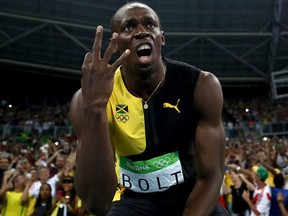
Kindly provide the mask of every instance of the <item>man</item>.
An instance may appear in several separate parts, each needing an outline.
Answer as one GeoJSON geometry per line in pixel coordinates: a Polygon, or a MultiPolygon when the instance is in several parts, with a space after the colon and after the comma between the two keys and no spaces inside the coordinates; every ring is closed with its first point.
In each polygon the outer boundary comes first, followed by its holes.
{"type": "Polygon", "coordinates": [[[243,192],[242,196],[249,206],[251,211],[250,216],[269,216],[270,214],[271,200],[271,189],[269,185],[265,183],[265,181],[268,177],[268,170],[263,166],[259,166],[259,167],[256,172],[253,173],[253,181],[256,186],[255,190],[253,192],[253,196],[251,201],[250,196],[250,192],[247,190],[243,192]]]}
{"type": "Polygon", "coordinates": [[[1,187],[3,182],[3,178],[4,176],[6,171],[8,170],[10,163],[9,155],[3,155],[5,156],[4,158],[1,154],[0,161],[0,189],[1,187]]]}
{"type": "Polygon", "coordinates": [[[56,174],[52,177],[50,179],[50,171],[48,167],[40,167],[38,176],[39,178],[39,180],[32,183],[29,189],[29,194],[35,198],[37,199],[37,198],[39,194],[41,185],[44,183],[48,183],[51,187],[51,191],[52,197],[56,197],[57,183],[63,178],[64,174],[63,170],[61,170],[56,174]]]}
{"type": "Polygon", "coordinates": [[[281,215],[281,208],[279,205],[277,197],[277,194],[280,193],[285,197],[283,201],[282,202],[284,206],[287,206],[288,202],[288,190],[286,189],[284,189],[285,183],[285,178],[283,173],[280,173],[274,176],[274,183],[275,187],[271,187],[271,204],[269,216],[276,216],[281,215]]]}
{"type": "Polygon", "coordinates": [[[65,168],[64,167],[66,163],[66,158],[65,156],[61,154],[62,148],[61,150],[55,151],[53,155],[47,160],[47,164],[50,169],[50,178],[54,176],[56,174],[61,170],[65,168]]]}
{"type": "Polygon", "coordinates": [[[120,8],[111,19],[112,36],[109,46],[101,58],[101,48],[103,33],[103,26],[97,26],[92,53],[87,53],[82,66],[82,88],[73,95],[70,107],[70,119],[79,140],[77,151],[75,178],[75,184],[77,192],[87,208],[98,216],[105,215],[138,215],[187,215],[199,216],[215,214],[220,215],[226,211],[217,204],[219,193],[224,173],[224,160],[225,134],[221,120],[223,101],[222,90],[218,79],[211,73],[202,71],[187,64],[175,61],[162,57],[161,49],[165,42],[164,34],[160,27],[160,21],[155,11],[145,4],[137,2],[130,2],[120,8]],[[115,52],[119,52],[120,56],[115,62],[110,64],[111,57],[115,52]]]}

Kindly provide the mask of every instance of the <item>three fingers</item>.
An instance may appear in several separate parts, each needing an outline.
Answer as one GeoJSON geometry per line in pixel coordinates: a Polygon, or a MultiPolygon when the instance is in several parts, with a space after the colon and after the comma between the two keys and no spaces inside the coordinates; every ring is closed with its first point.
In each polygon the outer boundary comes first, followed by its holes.
{"type": "MultiPolygon", "coordinates": [[[[101,54],[103,35],[103,27],[101,26],[97,26],[96,31],[96,33],[92,49],[92,52],[90,52],[86,53],[82,67],[83,68],[87,68],[90,63],[92,63],[92,67],[99,65],[102,62],[107,65],[108,65],[111,58],[114,53],[117,52],[117,42],[118,34],[114,32],[111,39],[107,49],[106,50],[104,54],[103,58],[101,58],[101,54]]],[[[111,65],[111,69],[116,70],[116,69],[130,53],[130,51],[129,50],[125,50],[125,52],[111,65]]]]}

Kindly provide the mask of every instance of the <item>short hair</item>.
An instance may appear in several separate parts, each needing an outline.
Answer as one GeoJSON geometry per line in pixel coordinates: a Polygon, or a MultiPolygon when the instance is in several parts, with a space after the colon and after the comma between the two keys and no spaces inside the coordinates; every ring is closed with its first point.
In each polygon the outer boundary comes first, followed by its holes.
{"type": "Polygon", "coordinates": [[[276,188],[282,188],[284,186],[285,180],[284,175],[281,173],[279,173],[275,175],[273,179],[273,182],[276,188]]]}
{"type": "Polygon", "coordinates": [[[130,1],[132,2],[128,2],[123,5],[116,11],[112,17],[110,23],[110,28],[112,33],[114,30],[114,23],[117,16],[119,12],[120,11],[124,8],[130,5],[137,4],[145,6],[149,8],[153,11],[154,11],[155,14],[159,22],[160,28],[161,26],[160,19],[158,15],[155,10],[152,9],[148,4],[138,1],[130,1]]]}

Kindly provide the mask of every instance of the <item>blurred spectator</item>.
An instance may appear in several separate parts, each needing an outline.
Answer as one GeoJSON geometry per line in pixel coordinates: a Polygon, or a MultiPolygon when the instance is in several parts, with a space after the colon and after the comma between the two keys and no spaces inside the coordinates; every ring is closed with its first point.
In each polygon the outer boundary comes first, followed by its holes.
{"type": "Polygon", "coordinates": [[[66,163],[66,156],[65,156],[61,154],[63,151],[62,149],[58,150],[47,160],[47,164],[49,168],[50,166],[50,178],[54,176],[56,174],[63,169],[66,163]]]}
{"type": "Polygon", "coordinates": [[[278,203],[282,216],[288,216],[288,207],[286,204],[285,206],[283,202],[285,199],[284,195],[280,192],[277,194],[277,199],[278,203]]]}
{"type": "MultiPolygon", "coordinates": [[[[3,183],[2,187],[0,191],[0,201],[2,204],[2,215],[9,216],[25,216],[29,202],[29,192],[28,192],[30,184],[31,183],[29,178],[24,174],[19,174],[15,176],[12,179],[6,183],[6,181],[3,181],[3,183]]],[[[4,179],[5,178],[9,177],[5,175],[4,179]]]]}
{"type": "Polygon", "coordinates": [[[253,173],[253,179],[256,184],[256,187],[254,191],[253,190],[252,201],[250,197],[251,196],[250,192],[248,190],[244,191],[242,195],[243,199],[247,202],[250,208],[251,212],[250,216],[269,216],[270,209],[271,203],[271,193],[270,186],[268,186],[265,182],[268,176],[268,170],[264,167],[263,166],[259,166],[258,170],[257,168],[257,173],[253,173]]]}
{"type": "Polygon", "coordinates": [[[8,158],[9,154],[6,153],[5,155],[3,152],[0,158],[0,188],[2,187],[2,183],[5,172],[8,170],[10,163],[10,159],[8,158]]]}
{"type": "Polygon", "coordinates": [[[62,170],[55,175],[51,178],[49,178],[50,174],[50,171],[48,167],[41,167],[39,170],[38,176],[39,180],[33,183],[29,189],[29,194],[33,196],[35,198],[37,198],[39,194],[41,185],[44,183],[46,183],[50,184],[52,197],[55,197],[56,193],[57,182],[59,182],[64,175],[63,171],[62,170]]]}
{"type": "Polygon", "coordinates": [[[74,178],[71,176],[65,176],[62,181],[62,186],[61,190],[57,191],[57,198],[56,196],[57,202],[56,207],[52,215],[53,216],[75,216],[78,214],[79,204],[80,201],[75,189],[74,184],[74,178]]]}
{"type": "Polygon", "coordinates": [[[239,174],[236,172],[230,169],[229,174],[230,174],[233,185],[227,188],[224,183],[224,194],[232,194],[232,213],[231,211],[232,216],[249,216],[250,214],[250,208],[246,201],[244,200],[242,196],[243,192],[249,189],[249,191],[253,191],[255,190],[255,186],[245,178],[243,174],[239,174]]]}
{"type": "Polygon", "coordinates": [[[275,166],[276,166],[280,169],[282,170],[287,167],[288,167],[288,158],[287,145],[286,145],[282,142],[280,142],[276,144],[276,149],[275,166]]]}
{"type": "Polygon", "coordinates": [[[284,200],[282,201],[285,206],[287,206],[288,204],[288,190],[284,189],[285,181],[284,175],[281,173],[280,173],[274,176],[274,183],[275,187],[271,187],[271,205],[270,212],[269,216],[280,216],[281,214],[281,210],[278,204],[277,197],[277,195],[279,192],[285,196],[284,200]]]}
{"type": "Polygon", "coordinates": [[[40,191],[38,196],[37,199],[33,197],[30,202],[28,210],[26,216],[50,216],[55,208],[55,200],[52,196],[52,192],[50,184],[46,183],[43,183],[40,188],[40,191]]]}

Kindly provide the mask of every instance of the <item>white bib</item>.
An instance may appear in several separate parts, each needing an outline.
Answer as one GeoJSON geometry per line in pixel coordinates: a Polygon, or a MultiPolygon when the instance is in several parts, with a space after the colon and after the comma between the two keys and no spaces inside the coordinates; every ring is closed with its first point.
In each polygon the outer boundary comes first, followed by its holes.
{"type": "Polygon", "coordinates": [[[184,182],[184,177],[181,164],[179,158],[178,152],[173,152],[167,154],[150,159],[146,161],[134,161],[134,162],[123,156],[120,156],[120,183],[125,187],[135,192],[145,193],[158,192],[164,191],[173,186],[184,182]]]}

